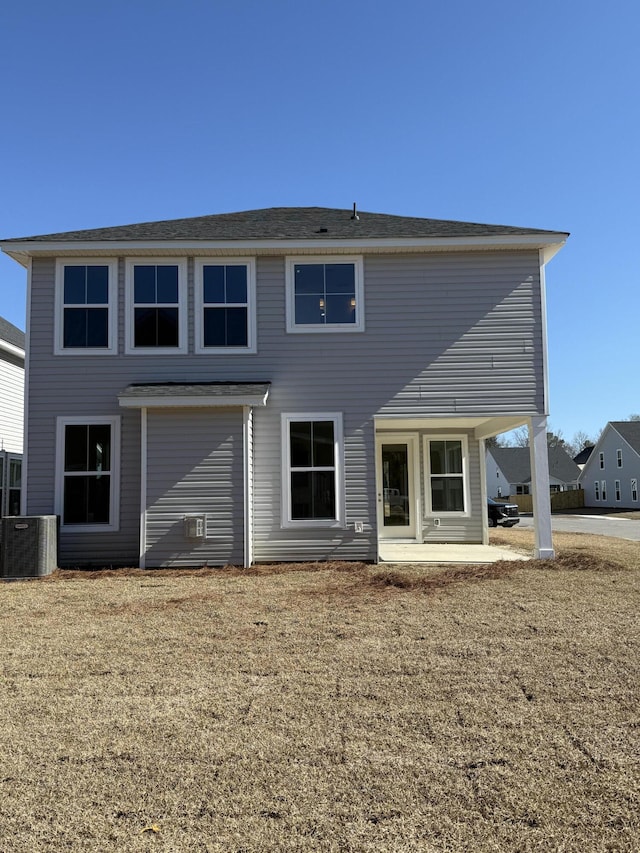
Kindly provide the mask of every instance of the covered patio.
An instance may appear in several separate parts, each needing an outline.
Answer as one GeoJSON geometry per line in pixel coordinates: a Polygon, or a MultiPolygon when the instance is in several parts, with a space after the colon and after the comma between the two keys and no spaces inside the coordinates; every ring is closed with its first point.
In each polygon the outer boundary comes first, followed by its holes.
{"type": "Polygon", "coordinates": [[[493,563],[501,561],[525,561],[532,558],[507,548],[480,544],[461,544],[449,543],[443,544],[421,543],[405,543],[384,541],[379,542],[379,563],[421,563],[444,564],[478,564],[493,563]]]}

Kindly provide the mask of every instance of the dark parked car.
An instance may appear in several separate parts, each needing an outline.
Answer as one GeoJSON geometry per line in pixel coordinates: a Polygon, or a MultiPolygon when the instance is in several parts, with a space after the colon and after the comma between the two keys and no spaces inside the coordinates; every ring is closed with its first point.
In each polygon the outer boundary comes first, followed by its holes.
{"type": "Polygon", "coordinates": [[[499,503],[488,497],[488,514],[489,526],[496,527],[499,525],[506,527],[510,527],[519,523],[519,510],[517,504],[499,503]]]}

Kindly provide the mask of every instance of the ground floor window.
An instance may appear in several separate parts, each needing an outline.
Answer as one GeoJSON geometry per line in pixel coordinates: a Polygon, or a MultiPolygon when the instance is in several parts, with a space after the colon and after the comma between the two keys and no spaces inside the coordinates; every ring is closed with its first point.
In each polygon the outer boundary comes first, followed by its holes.
{"type": "Polygon", "coordinates": [[[79,531],[116,530],[118,526],[117,512],[119,441],[119,418],[58,418],[57,485],[56,513],[60,515],[62,527],[76,527],[79,531]]]}
{"type": "Polygon", "coordinates": [[[468,506],[467,463],[468,458],[466,437],[434,437],[426,438],[425,461],[427,468],[427,496],[429,503],[429,511],[434,514],[465,514],[468,506]]]}
{"type": "Polygon", "coordinates": [[[516,485],[516,494],[519,495],[527,495],[530,493],[530,489],[528,485],[516,485]]]}
{"type": "Polygon", "coordinates": [[[21,482],[22,460],[20,456],[15,456],[0,450],[0,516],[20,516],[21,502],[21,482]]]}
{"type": "Polygon", "coordinates": [[[342,454],[342,420],[340,414],[296,415],[296,414],[283,415],[283,511],[282,520],[284,526],[332,526],[343,523],[343,504],[341,478],[342,454]]]}
{"type": "Polygon", "coordinates": [[[601,489],[602,501],[606,501],[607,497],[607,493],[606,488],[607,490],[606,481],[604,480],[602,481],[601,482],[601,489]]]}
{"type": "Polygon", "coordinates": [[[599,482],[595,480],[594,485],[594,496],[596,501],[599,501],[600,499],[599,482]]]}
{"type": "Polygon", "coordinates": [[[618,503],[621,499],[621,485],[619,480],[615,480],[614,482],[615,492],[615,499],[618,503]]]}
{"type": "Polygon", "coordinates": [[[631,489],[631,493],[632,501],[637,502],[638,500],[638,492],[637,479],[633,477],[630,482],[631,489]]]}
{"type": "Polygon", "coordinates": [[[8,502],[7,514],[10,516],[16,516],[20,515],[21,498],[21,483],[22,463],[22,459],[11,459],[10,457],[9,462],[8,502]]]}

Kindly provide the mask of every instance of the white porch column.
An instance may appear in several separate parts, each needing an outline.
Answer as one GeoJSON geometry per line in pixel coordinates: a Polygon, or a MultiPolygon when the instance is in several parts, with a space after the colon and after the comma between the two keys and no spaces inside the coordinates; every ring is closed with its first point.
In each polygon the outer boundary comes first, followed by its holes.
{"type": "Polygon", "coordinates": [[[533,509],[535,533],[535,558],[543,559],[555,557],[552,538],[547,439],[547,416],[537,416],[531,418],[529,422],[529,439],[533,509]]]}
{"type": "Polygon", "coordinates": [[[244,486],[244,568],[250,568],[253,561],[253,411],[251,406],[243,406],[243,464],[244,486]]]}

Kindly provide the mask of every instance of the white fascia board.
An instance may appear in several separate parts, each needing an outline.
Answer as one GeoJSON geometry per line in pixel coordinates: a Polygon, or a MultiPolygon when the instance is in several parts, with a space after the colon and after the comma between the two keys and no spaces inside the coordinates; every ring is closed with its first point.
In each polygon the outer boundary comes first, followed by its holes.
{"type": "Polygon", "coordinates": [[[263,395],[253,395],[221,397],[186,396],[166,397],[151,396],[147,397],[138,396],[130,397],[123,395],[119,397],[119,406],[127,408],[226,408],[262,406],[266,406],[268,393],[263,395]]]}
{"type": "Polygon", "coordinates": [[[390,415],[375,415],[374,420],[376,428],[380,430],[407,429],[442,430],[446,429],[459,430],[473,430],[476,438],[485,438],[508,431],[528,423],[529,414],[517,414],[500,416],[492,415],[457,415],[450,414],[439,416],[430,414],[423,417],[412,415],[404,416],[390,415]]]}
{"type": "Polygon", "coordinates": [[[1,349],[12,355],[22,359],[23,361],[25,358],[25,350],[18,347],[6,341],[0,339],[0,349],[1,349]]]}
{"type": "Polygon", "coordinates": [[[426,251],[506,249],[545,249],[547,261],[566,243],[567,234],[551,232],[544,235],[533,234],[448,237],[346,239],[248,240],[195,240],[77,241],[27,241],[16,243],[0,243],[0,249],[24,265],[24,256],[47,255],[66,253],[98,253],[104,255],[131,255],[141,251],[194,254],[212,252],[264,252],[285,254],[305,250],[317,253],[335,252],[339,250],[351,252],[365,252],[369,249],[389,250],[410,249],[426,251]]]}

